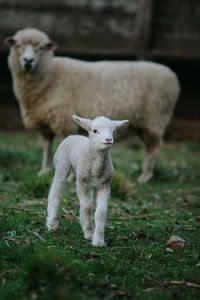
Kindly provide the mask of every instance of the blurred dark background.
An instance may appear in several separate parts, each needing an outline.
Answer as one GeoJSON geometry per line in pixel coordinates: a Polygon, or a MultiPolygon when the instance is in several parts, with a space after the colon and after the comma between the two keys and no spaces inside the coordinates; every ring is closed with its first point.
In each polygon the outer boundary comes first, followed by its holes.
{"type": "Polygon", "coordinates": [[[173,140],[196,138],[200,136],[200,78],[199,74],[200,68],[200,0],[170,0],[166,1],[158,0],[41,0],[29,1],[25,0],[0,0],[0,129],[11,130],[15,129],[19,130],[23,129],[17,102],[13,94],[10,73],[7,66],[8,49],[3,42],[7,36],[11,36],[18,30],[27,27],[35,27],[44,31],[58,44],[56,55],[70,56],[88,60],[99,60],[103,59],[120,60],[150,60],[166,64],[176,72],[180,80],[182,91],[176,107],[174,116],[166,134],[166,138],[173,140]]]}

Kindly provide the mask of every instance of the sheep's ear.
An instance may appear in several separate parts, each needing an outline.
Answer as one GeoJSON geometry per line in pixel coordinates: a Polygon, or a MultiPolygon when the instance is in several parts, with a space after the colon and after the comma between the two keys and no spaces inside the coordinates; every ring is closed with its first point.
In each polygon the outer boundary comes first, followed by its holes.
{"type": "Polygon", "coordinates": [[[81,118],[77,116],[73,115],[72,117],[75,122],[77,123],[83,128],[89,131],[91,128],[91,121],[90,119],[82,118],[81,118]]]}
{"type": "Polygon", "coordinates": [[[115,127],[115,128],[120,127],[126,123],[130,121],[128,120],[123,120],[119,121],[112,121],[115,127]]]}
{"type": "Polygon", "coordinates": [[[6,38],[4,41],[5,45],[10,46],[10,47],[14,45],[16,42],[14,38],[10,37],[6,38]]]}
{"type": "Polygon", "coordinates": [[[46,50],[50,50],[55,51],[57,48],[56,42],[55,44],[53,41],[51,41],[47,43],[46,46],[46,50]]]}

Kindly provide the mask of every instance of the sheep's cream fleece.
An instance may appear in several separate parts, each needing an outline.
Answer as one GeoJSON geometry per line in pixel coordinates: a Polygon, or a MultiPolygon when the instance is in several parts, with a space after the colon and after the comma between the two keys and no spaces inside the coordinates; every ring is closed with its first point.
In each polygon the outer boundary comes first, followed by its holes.
{"type": "MultiPolygon", "coordinates": [[[[20,48],[23,52],[23,46],[29,44],[36,48],[41,45],[51,42],[46,34],[36,29],[32,29],[28,28],[17,32],[14,37],[9,57],[9,65],[12,75],[15,95],[19,102],[23,121],[26,128],[39,130],[48,143],[52,135],[66,135],[77,133],[78,125],[71,121],[71,115],[75,114],[92,118],[98,115],[104,115],[113,119],[130,119],[130,125],[138,128],[146,144],[147,152],[143,165],[143,172],[140,178],[141,183],[146,181],[153,176],[153,168],[160,144],[166,128],[172,116],[175,104],[177,100],[180,90],[179,83],[176,74],[167,67],[160,64],[151,62],[115,61],[110,61],[88,62],[67,57],[54,57],[51,48],[47,48],[38,54],[37,49],[34,52],[37,59],[37,65],[30,71],[24,70],[20,64],[19,56],[20,48]]],[[[46,158],[46,166],[48,163],[49,158],[46,158]]],[[[43,166],[45,170],[45,163],[43,160],[43,166]]]]}

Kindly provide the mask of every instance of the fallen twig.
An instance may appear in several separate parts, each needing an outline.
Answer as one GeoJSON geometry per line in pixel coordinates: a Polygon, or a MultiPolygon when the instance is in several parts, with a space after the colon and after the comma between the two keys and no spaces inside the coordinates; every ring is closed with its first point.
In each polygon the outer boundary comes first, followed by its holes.
{"type": "Polygon", "coordinates": [[[181,281],[164,281],[163,284],[168,285],[168,284],[177,285],[185,285],[191,287],[200,288],[200,285],[194,283],[181,281]]]}
{"type": "Polygon", "coordinates": [[[44,240],[40,234],[39,234],[37,230],[34,232],[32,232],[33,234],[34,235],[40,239],[40,240],[44,241],[44,240]]]}
{"type": "Polygon", "coordinates": [[[112,218],[112,217],[108,219],[111,220],[132,220],[137,219],[135,220],[140,219],[148,219],[149,217],[153,217],[156,215],[154,214],[145,214],[147,215],[135,216],[131,216],[123,218],[119,218],[115,217],[117,218],[112,218]]]}
{"type": "Polygon", "coordinates": [[[79,217],[77,216],[76,215],[72,209],[71,209],[68,211],[64,208],[61,209],[65,212],[65,214],[69,216],[70,215],[72,215],[75,219],[79,221],[79,217]]]}
{"type": "Polygon", "coordinates": [[[34,205],[32,206],[37,205],[45,205],[47,204],[43,201],[34,201],[28,200],[26,201],[25,199],[23,202],[22,200],[19,204],[18,202],[18,206],[21,206],[19,207],[24,206],[31,206],[34,205]]]}
{"type": "Polygon", "coordinates": [[[196,284],[196,283],[181,281],[169,281],[165,280],[167,281],[163,281],[160,286],[152,287],[144,289],[142,290],[145,291],[152,291],[152,290],[161,288],[164,284],[164,286],[171,285],[184,285],[188,287],[199,288],[200,288],[200,285],[196,284]]]}
{"type": "Polygon", "coordinates": [[[33,214],[39,215],[42,214],[40,215],[44,215],[47,213],[42,211],[40,212],[34,211],[26,208],[14,207],[6,207],[9,209],[16,211],[22,211],[29,212],[33,214]]]}

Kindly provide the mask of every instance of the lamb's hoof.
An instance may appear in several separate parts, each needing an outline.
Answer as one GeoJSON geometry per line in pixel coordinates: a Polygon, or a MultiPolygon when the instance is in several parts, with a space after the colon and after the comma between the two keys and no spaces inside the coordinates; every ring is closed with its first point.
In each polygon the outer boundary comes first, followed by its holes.
{"type": "Polygon", "coordinates": [[[90,240],[92,241],[93,237],[93,231],[88,231],[84,233],[84,235],[85,239],[90,240]]]}
{"type": "Polygon", "coordinates": [[[149,181],[153,176],[153,174],[141,174],[138,179],[138,182],[141,183],[145,183],[149,181]]]}
{"type": "Polygon", "coordinates": [[[92,245],[96,247],[104,247],[105,245],[105,241],[103,240],[93,240],[92,245]]]}
{"type": "Polygon", "coordinates": [[[48,231],[55,231],[58,227],[59,223],[58,220],[49,222],[47,218],[47,220],[46,225],[48,229],[48,231]]]}

